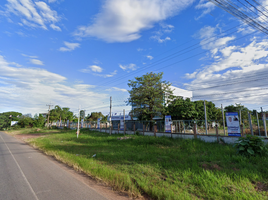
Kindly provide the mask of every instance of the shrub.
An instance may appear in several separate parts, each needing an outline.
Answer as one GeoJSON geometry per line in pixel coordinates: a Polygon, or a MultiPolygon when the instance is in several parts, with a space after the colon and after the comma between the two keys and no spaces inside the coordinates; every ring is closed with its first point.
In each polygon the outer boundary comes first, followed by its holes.
{"type": "Polygon", "coordinates": [[[245,136],[247,137],[242,137],[238,139],[234,146],[237,148],[238,155],[239,154],[246,156],[254,156],[258,155],[262,156],[267,155],[268,151],[268,150],[264,143],[263,139],[257,136],[247,135],[245,136]]]}

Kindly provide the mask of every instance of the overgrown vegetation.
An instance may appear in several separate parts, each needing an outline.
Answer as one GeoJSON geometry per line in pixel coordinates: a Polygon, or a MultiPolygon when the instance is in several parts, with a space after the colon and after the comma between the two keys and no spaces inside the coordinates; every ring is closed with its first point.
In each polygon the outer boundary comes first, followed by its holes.
{"type": "Polygon", "coordinates": [[[250,135],[246,135],[246,137],[240,137],[234,146],[238,149],[237,150],[238,154],[240,154],[244,156],[258,156],[256,155],[263,156],[267,156],[268,154],[268,150],[264,143],[263,139],[259,137],[250,135]]]}
{"type": "Polygon", "coordinates": [[[70,131],[65,133],[53,133],[43,137],[30,140],[31,144],[41,149],[48,154],[53,156],[65,163],[94,177],[98,180],[105,182],[117,190],[126,191],[133,196],[139,196],[145,194],[149,195],[152,199],[268,199],[267,185],[268,179],[268,157],[253,156],[247,157],[236,154],[236,149],[231,145],[212,143],[208,143],[198,140],[190,140],[166,138],[165,137],[159,138],[135,135],[119,140],[120,135],[114,135],[110,136],[104,133],[82,130],[78,140],[74,131],[70,131]]]}

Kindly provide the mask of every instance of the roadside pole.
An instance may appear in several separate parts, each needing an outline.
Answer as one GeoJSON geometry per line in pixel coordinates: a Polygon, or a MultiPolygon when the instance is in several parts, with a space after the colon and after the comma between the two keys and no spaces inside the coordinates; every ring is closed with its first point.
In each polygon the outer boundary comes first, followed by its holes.
{"type": "Polygon", "coordinates": [[[248,113],[248,118],[250,126],[251,134],[254,135],[253,133],[253,129],[252,124],[251,115],[249,111],[248,113]]]}
{"type": "Polygon", "coordinates": [[[265,137],[267,137],[267,133],[266,124],[266,116],[264,112],[263,114],[263,110],[261,106],[261,108],[262,118],[264,126],[265,137]]]}
{"type": "Polygon", "coordinates": [[[241,125],[242,123],[242,119],[241,112],[241,108],[239,111],[240,123],[241,125]]]}
{"type": "Polygon", "coordinates": [[[47,126],[49,129],[49,119],[50,111],[50,107],[54,105],[48,104],[50,105],[47,105],[45,106],[49,106],[48,113],[47,126]]]}
{"type": "Polygon", "coordinates": [[[111,124],[112,121],[111,120],[112,114],[111,116],[112,108],[112,95],[110,98],[110,136],[112,132],[112,125],[111,127],[112,122],[111,124]]]}
{"type": "Polygon", "coordinates": [[[208,135],[207,126],[207,118],[206,107],[206,103],[204,99],[204,107],[205,119],[205,123],[206,135],[208,135]]]}
{"type": "Polygon", "coordinates": [[[77,139],[79,135],[79,131],[80,125],[79,127],[80,114],[80,105],[79,107],[78,111],[79,109],[78,116],[78,122],[77,135],[77,139]]]}
{"type": "Polygon", "coordinates": [[[224,135],[226,135],[225,129],[225,125],[224,112],[223,105],[221,104],[222,115],[223,125],[224,135]]]}
{"type": "Polygon", "coordinates": [[[123,109],[123,117],[124,129],[123,127],[124,131],[124,136],[125,134],[125,109],[123,109]]]}
{"type": "Polygon", "coordinates": [[[257,109],[256,111],[257,122],[258,128],[259,136],[261,136],[260,132],[260,128],[258,114],[257,109]]]}

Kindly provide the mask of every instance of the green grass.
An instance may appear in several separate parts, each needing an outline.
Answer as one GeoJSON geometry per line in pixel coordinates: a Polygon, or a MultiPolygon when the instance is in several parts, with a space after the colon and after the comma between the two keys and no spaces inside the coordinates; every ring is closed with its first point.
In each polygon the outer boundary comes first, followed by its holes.
{"type": "Polygon", "coordinates": [[[110,136],[105,133],[81,130],[83,131],[77,140],[75,131],[71,131],[63,133],[53,133],[41,138],[32,139],[28,142],[34,146],[39,148],[48,154],[53,156],[65,163],[88,174],[120,191],[127,191],[131,196],[136,197],[146,194],[155,199],[268,199],[268,191],[256,191],[256,183],[260,183],[267,188],[268,176],[268,158],[253,157],[247,158],[237,155],[235,149],[230,145],[223,145],[215,143],[208,143],[198,140],[192,140],[165,138],[166,137],[157,138],[146,136],[129,136],[133,139],[121,140],[116,139],[123,135],[114,135],[110,136]],[[96,157],[91,157],[96,153],[96,157]]]}

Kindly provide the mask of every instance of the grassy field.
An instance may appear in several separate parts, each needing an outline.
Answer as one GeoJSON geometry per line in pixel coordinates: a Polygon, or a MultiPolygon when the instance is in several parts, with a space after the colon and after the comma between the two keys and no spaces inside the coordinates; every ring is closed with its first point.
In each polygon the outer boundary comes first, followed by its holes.
{"type": "Polygon", "coordinates": [[[52,133],[41,138],[30,139],[29,143],[39,148],[48,154],[54,156],[59,160],[111,186],[116,190],[128,192],[131,197],[138,197],[144,195],[156,199],[264,199],[268,199],[268,158],[253,157],[247,158],[237,155],[235,149],[230,145],[226,145],[214,143],[208,143],[198,140],[190,140],[166,138],[157,138],[146,136],[129,136],[131,139],[117,140],[123,135],[114,135],[110,136],[104,133],[82,130],[81,134],[77,140],[75,131],[52,133]]]}
{"type": "Polygon", "coordinates": [[[7,133],[11,135],[24,134],[38,134],[42,133],[46,134],[47,133],[61,133],[66,132],[64,133],[68,132],[67,130],[55,129],[39,128],[24,128],[16,130],[12,130],[4,131],[7,133]]]}

